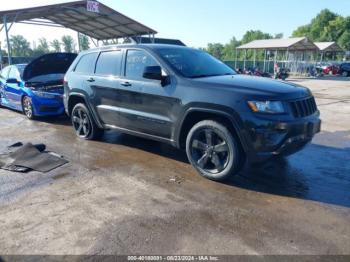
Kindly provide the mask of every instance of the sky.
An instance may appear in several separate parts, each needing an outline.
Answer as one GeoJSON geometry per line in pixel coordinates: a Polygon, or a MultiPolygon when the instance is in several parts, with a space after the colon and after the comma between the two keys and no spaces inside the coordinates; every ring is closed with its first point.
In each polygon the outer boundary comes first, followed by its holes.
{"type": "MultiPolygon", "coordinates": [[[[219,42],[225,44],[234,36],[239,40],[247,30],[260,30],[271,34],[282,33],[288,38],[298,26],[306,24],[324,8],[328,8],[332,11],[344,16],[350,15],[350,0],[251,0],[247,1],[237,0],[101,0],[101,2],[157,31],[158,37],[173,38],[179,39],[189,46],[198,47],[205,47],[209,43],[219,42]]],[[[69,34],[76,38],[77,34],[70,30],[28,25],[15,24],[11,30],[10,35],[22,34],[32,43],[43,36],[51,41],[56,38],[60,39],[63,34],[69,34]]],[[[64,0],[1,0],[0,10],[5,10],[68,2],[64,0]]],[[[5,34],[2,30],[0,37],[3,46],[5,34]]]]}

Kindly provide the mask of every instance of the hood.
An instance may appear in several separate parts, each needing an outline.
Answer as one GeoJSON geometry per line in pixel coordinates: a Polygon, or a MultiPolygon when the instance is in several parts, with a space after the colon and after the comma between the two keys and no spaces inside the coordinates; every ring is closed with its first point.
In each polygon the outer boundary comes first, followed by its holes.
{"type": "Polygon", "coordinates": [[[234,88],[236,91],[240,91],[248,94],[257,95],[267,95],[273,97],[282,97],[285,99],[290,99],[303,97],[311,95],[310,89],[289,82],[281,81],[268,78],[243,75],[238,75],[212,77],[193,79],[192,81],[195,83],[199,83],[202,85],[208,85],[212,87],[234,88]]]}
{"type": "Polygon", "coordinates": [[[28,81],[35,77],[46,75],[61,74],[65,74],[77,56],[77,54],[69,53],[50,53],[37,58],[30,63],[26,66],[23,72],[23,80],[28,81]]]}

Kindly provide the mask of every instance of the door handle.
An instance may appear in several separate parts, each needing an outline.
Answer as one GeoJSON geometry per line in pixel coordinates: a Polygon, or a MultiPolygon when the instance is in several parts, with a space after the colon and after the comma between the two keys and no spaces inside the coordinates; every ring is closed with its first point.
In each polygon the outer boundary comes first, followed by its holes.
{"type": "Polygon", "coordinates": [[[91,77],[92,78],[90,78],[86,81],[93,83],[91,82],[95,82],[95,79],[91,77]]]}
{"type": "Polygon", "coordinates": [[[129,82],[125,82],[121,83],[122,86],[129,87],[133,85],[129,82]]]}

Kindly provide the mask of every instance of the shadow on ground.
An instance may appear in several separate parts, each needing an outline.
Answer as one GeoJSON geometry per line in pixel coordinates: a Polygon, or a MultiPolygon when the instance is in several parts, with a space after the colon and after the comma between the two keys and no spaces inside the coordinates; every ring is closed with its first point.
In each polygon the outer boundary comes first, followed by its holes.
{"type": "MultiPolygon", "coordinates": [[[[251,167],[247,165],[239,174],[228,181],[224,183],[230,186],[243,188],[249,190],[283,196],[315,201],[347,207],[350,207],[350,148],[337,148],[324,145],[319,145],[317,141],[324,141],[333,144],[341,144],[349,136],[350,132],[340,132],[330,133],[326,132],[319,135],[316,142],[308,146],[302,151],[288,158],[279,158],[269,162],[259,167],[251,167]]],[[[107,132],[102,142],[122,145],[134,148],[189,164],[185,152],[174,148],[168,145],[156,142],[114,132],[107,132]]]]}

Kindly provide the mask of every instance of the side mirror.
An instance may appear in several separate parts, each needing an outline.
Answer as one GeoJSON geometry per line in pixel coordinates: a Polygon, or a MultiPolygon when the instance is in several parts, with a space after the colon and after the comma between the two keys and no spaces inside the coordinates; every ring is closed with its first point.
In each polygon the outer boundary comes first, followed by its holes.
{"type": "Polygon", "coordinates": [[[19,81],[15,78],[10,78],[6,80],[6,83],[11,84],[19,84],[19,81]]]}
{"type": "Polygon", "coordinates": [[[143,78],[148,79],[156,80],[160,80],[160,81],[164,79],[164,77],[162,75],[162,70],[160,66],[147,66],[149,67],[145,67],[143,74],[143,78]]]}

